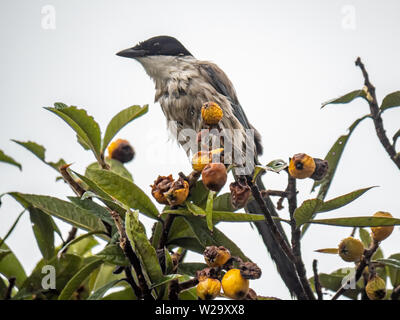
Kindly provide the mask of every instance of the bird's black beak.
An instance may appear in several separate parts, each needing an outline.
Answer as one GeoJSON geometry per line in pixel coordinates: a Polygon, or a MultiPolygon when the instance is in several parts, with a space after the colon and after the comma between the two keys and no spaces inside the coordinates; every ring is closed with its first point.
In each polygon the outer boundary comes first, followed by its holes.
{"type": "Polygon", "coordinates": [[[146,55],[146,51],[142,49],[139,49],[135,47],[127,49],[121,51],[115,54],[118,56],[129,58],[132,58],[143,57],[146,55]]]}

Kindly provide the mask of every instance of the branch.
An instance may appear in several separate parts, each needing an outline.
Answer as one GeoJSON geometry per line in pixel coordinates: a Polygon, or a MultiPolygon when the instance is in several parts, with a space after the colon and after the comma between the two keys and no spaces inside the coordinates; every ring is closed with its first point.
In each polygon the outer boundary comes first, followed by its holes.
{"type": "Polygon", "coordinates": [[[253,196],[260,207],[267,223],[270,228],[273,235],[275,239],[280,246],[282,250],[290,260],[294,263],[295,258],[291,249],[287,244],[287,243],[278,229],[267,208],[259,190],[257,186],[253,184],[251,176],[246,176],[247,182],[252,192],[253,196]]]}
{"type": "Polygon", "coordinates": [[[131,246],[128,238],[124,228],[122,224],[121,218],[117,212],[109,210],[117,228],[118,232],[120,236],[120,246],[121,248],[133,267],[137,276],[141,293],[138,297],[139,300],[142,296],[145,300],[154,300],[151,294],[151,290],[148,287],[143,273],[139,259],[133,250],[131,246]]]}
{"type": "Polygon", "coordinates": [[[314,284],[316,292],[317,292],[318,300],[323,300],[323,296],[322,292],[321,285],[320,281],[317,266],[318,262],[315,258],[315,260],[313,260],[313,266],[314,280],[314,284]]]}
{"type": "MultiPolygon", "coordinates": [[[[355,277],[355,284],[360,278],[365,268],[369,263],[373,254],[374,254],[379,247],[379,242],[373,241],[370,246],[370,248],[366,249],[362,258],[360,262],[357,267],[355,277]]],[[[349,280],[339,288],[339,289],[332,298],[332,300],[335,300],[343,294],[347,289],[349,285],[351,280],[349,280]]]]}
{"type": "Polygon", "coordinates": [[[398,300],[400,296],[400,285],[398,286],[397,287],[393,289],[393,291],[391,295],[391,300],[398,300]]]}
{"type": "Polygon", "coordinates": [[[396,152],[394,146],[390,142],[387,136],[384,128],[382,119],[379,107],[376,96],[375,87],[371,83],[367,72],[364,65],[359,56],[354,64],[361,69],[364,79],[364,83],[367,89],[367,99],[370,109],[376,132],[377,135],[381,143],[392,160],[400,170],[400,157],[396,157],[396,152]]]}
{"type": "Polygon", "coordinates": [[[292,244],[292,248],[294,256],[294,262],[296,269],[298,275],[308,299],[315,300],[314,294],[310,286],[310,284],[306,276],[306,270],[302,259],[301,252],[301,245],[300,241],[301,237],[301,232],[299,227],[297,227],[296,222],[294,218],[294,213],[297,207],[297,200],[296,179],[292,177],[288,173],[288,184],[286,189],[289,206],[290,222],[292,234],[292,238],[291,240],[292,244]]]}
{"type": "Polygon", "coordinates": [[[158,247],[158,249],[163,249],[166,245],[168,238],[169,231],[176,216],[175,214],[168,214],[164,221],[162,221],[163,225],[163,229],[161,235],[158,247]]]}

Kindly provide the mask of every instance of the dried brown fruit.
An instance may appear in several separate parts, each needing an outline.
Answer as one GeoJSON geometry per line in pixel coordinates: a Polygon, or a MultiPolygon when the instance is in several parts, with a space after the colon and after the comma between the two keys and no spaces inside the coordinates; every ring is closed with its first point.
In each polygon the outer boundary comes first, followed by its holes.
{"type": "Polygon", "coordinates": [[[210,190],[215,191],[217,192],[220,191],[225,184],[227,180],[227,172],[224,164],[220,163],[211,163],[207,165],[206,165],[204,169],[202,171],[202,179],[204,186],[210,190]]]}
{"type": "Polygon", "coordinates": [[[204,257],[207,264],[211,267],[220,267],[227,263],[228,261],[231,257],[230,251],[224,247],[222,246],[219,247],[215,246],[207,246],[203,254],[204,257]]]}
{"type": "Polygon", "coordinates": [[[231,198],[231,203],[233,208],[237,209],[245,207],[251,194],[251,191],[250,187],[246,184],[247,185],[242,184],[239,182],[234,182],[230,184],[231,198]]]}
{"type": "Polygon", "coordinates": [[[108,150],[109,157],[113,159],[117,160],[123,163],[126,163],[130,161],[134,158],[135,153],[133,148],[127,140],[119,139],[115,141],[114,141],[109,145],[108,150]]]}
{"type": "Polygon", "coordinates": [[[151,185],[152,191],[151,190],[152,195],[156,200],[158,203],[168,205],[169,203],[166,198],[164,194],[169,191],[174,181],[171,174],[168,176],[160,176],[155,180],[153,185],[151,185]]]}

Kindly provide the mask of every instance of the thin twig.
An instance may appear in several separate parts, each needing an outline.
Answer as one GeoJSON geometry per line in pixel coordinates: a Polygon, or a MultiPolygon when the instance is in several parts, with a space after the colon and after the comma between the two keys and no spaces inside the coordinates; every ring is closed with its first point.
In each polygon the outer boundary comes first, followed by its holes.
{"type": "Polygon", "coordinates": [[[317,294],[318,300],[323,300],[322,288],[321,285],[319,277],[317,265],[318,265],[318,262],[315,258],[313,261],[313,262],[314,284],[315,288],[317,294]]]}
{"type": "Polygon", "coordinates": [[[306,270],[302,259],[301,252],[301,245],[300,241],[301,237],[301,232],[300,228],[296,225],[296,221],[294,218],[294,213],[297,207],[297,200],[296,179],[292,177],[288,173],[288,184],[286,189],[289,206],[290,222],[292,234],[292,239],[291,239],[294,258],[294,262],[296,269],[298,275],[308,299],[315,300],[314,294],[310,286],[310,284],[306,276],[306,270]]]}
{"type": "Polygon", "coordinates": [[[162,222],[163,226],[162,232],[160,238],[158,249],[162,249],[165,247],[168,240],[168,237],[169,231],[176,216],[177,215],[172,214],[168,214],[164,221],[162,222]]]}
{"type": "Polygon", "coordinates": [[[141,295],[142,297],[142,292],[141,290],[137,285],[132,275],[131,268],[130,266],[126,266],[128,267],[124,267],[125,274],[127,278],[127,282],[129,283],[133,290],[137,298],[140,299],[141,295]]]}
{"type": "Polygon", "coordinates": [[[367,72],[364,65],[359,56],[354,64],[361,69],[364,79],[364,83],[367,88],[367,100],[370,108],[371,114],[374,124],[377,135],[382,145],[396,166],[400,169],[400,157],[396,157],[396,151],[394,147],[390,142],[387,136],[384,128],[380,110],[377,100],[376,96],[375,87],[371,83],[367,72]]]}
{"type": "Polygon", "coordinates": [[[391,300],[398,300],[400,296],[400,285],[398,286],[397,287],[393,289],[393,291],[391,295],[391,300]]]}
{"type": "Polygon", "coordinates": [[[11,299],[12,291],[14,287],[16,282],[16,278],[14,277],[10,277],[8,280],[9,283],[7,289],[5,293],[4,300],[9,300],[11,299]]]}
{"type": "MultiPolygon", "coordinates": [[[[364,250],[364,254],[361,260],[356,269],[355,278],[355,284],[360,278],[365,268],[369,263],[372,256],[376,251],[379,247],[379,242],[373,241],[368,249],[364,250]]],[[[339,298],[348,288],[352,279],[346,282],[346,283],[342,285],[332,298],[332,300],[335,300],[339,298]]]]}
{"type": "Polygon", "coordinates": [[[283,198],[287,197],[287,193],[286,191],[274,190],[261,190],[261,193],[263,197],[270,196],[277,196],[283,198]]]}

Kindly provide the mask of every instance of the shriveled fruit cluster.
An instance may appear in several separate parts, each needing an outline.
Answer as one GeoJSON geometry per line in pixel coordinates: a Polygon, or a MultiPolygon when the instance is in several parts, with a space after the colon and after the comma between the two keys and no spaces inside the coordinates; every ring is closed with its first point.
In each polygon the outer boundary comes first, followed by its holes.
{"type": "Polygon", "coordinates": [[[151,185],[152,190],[152,194],[158,203],[172,206],[176,206],[181,204],[185,201],[188,196],[189,192],[189,185],[187,181],[180,177],[176,180],[173,179],[171,174],[168,176],[160,176],[155,180],[153,185],[151,185]]]}
{"type": "Polygon", "coordinates": [[[250,289],[249,286],[249,279],[257,279],[261,277],[261,270],[255,263],[249,262],[244,262],[238,257],[231,256],[230,251],[224,247],[209,246],[205,250],[203,254],[206,262],[209,267],[197,272],[197,278],[199,282],[196,288],[198,297],[203,300],[213,299],[219,295],[222,287],[224,294],[224,296],[233,299],[245,299],[248,295],[250,289]]]}
{"type": "Polygon", "coordinates": [[[127,140],[119,139],[118,139],[109,144],[108,150],[108,154],[111,159],[117,160],[123,163],[126,163],[130,161],[134,158],[135,153],[133,148],[127,140]]]}
{"type": "Polygon", "coordinates": [[[304,153],[298,153],[293,156],[290,160],[288,169],[289,173],[293,178],[300,179],[311,178],[315,180],[321,180],[327,174],[328,170],[328,162],[325,160],[314,158],[304,153]]]}

